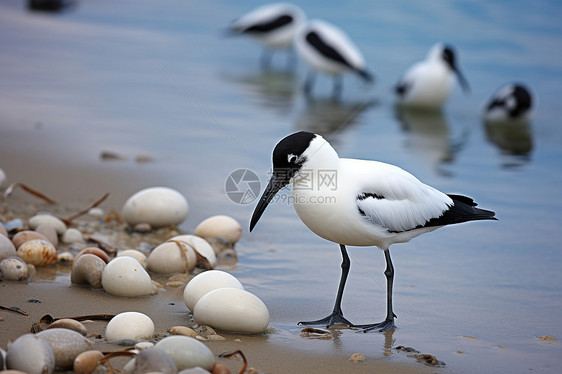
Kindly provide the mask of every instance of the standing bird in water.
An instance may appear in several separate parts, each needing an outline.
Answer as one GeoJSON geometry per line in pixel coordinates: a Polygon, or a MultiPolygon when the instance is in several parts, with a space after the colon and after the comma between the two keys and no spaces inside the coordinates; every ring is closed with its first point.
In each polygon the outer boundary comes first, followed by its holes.
{"type": "Polygon", "coordinates": [[[308,22],[298,31],[295,42],[298,55],[309,65],[309,71],[304,88],[306,94],[309,95],[312,89],[314,82],[316,70],[332,76],[334,81],[333,92],[333,96],[336,97],[340,95],[342,88],[342,74],[346,72],[356,73],[364,80],[369,83],[373,82],[373,76],[366,68],[365,62],[363,56],[359,50],[344,32],[335,26],[327,22],[319,20],[313,20],[308,22]]]}
{"type": "Polygon", "coordinates": [[[439,109],[448,98],[452,89],[454,81],[454,75],[456,75],[465,93],[470,93],[470,88],[468,83],[459,69],[456,54],[451,46],[443,44],[436,44],[429,52],[425,60],[417,63],[407,70],[395,87],[395,91],[398,97],[398,102],[400,105],[420,108],[433,109],[439,109]]]}
{"type": "Polygon", "coordinates": [[[484,116],[486,121],[498,121],[529,120],[531,111],[533,104],[533,100],[530,90],[524,85],[520,83],[510,83],[501,87],[495,94],[487,105],[484,116]]]}
{"type": "Polygon", "coordinates": [[[421,182],[412,175],[396,166],[374,161],[340,158],[330,144],[319,135],[302,131],[285,137],[276,146],[273,152],[273,174],[253,213],[250,224],[251,232],[271,200],[282,187],[292,182],[292,195],[296,212],[305,225],[320,237],[339,244],[343,260],[341,277],[333,312],[326,317],[318,320],[298,323],[304,325],[324,325],[329,327],[335,324],[342,324],[363,329],[385,331],[395,327],[392,299],[394,271],[389,250],[390,244],[406,242],[417,236],[444,226],[474,220],[496,220],[494,212],[477,208],[475,203],[471,198],[459,195],[445,194],[421,182]],[[376,246],[383,250],[386,259],[387,299],[387,312],[385,320],[379,323],[355,325],[344,318],[341,303],[350,263],[345,245],[358,246],[376,246]],[[311,181],[318,181],[319,173],[332,172],[333,182],[311,185],[311,181]]]}
{"type": "Polygon", "coordinates": [[[263,68],[269,68],[271,64],[272,51],[285,49],[292,53],[293,42],[297,31],[305,21],[305,16],[303,11],[298,7],[292,4],[286,3],[274,3],[261,6],[241,17],[232,23],[228,30],[228,34],[237,34],[248,35],[254,38],[263,44],[264,50],[262,55],[261,62],[263,68]]]}

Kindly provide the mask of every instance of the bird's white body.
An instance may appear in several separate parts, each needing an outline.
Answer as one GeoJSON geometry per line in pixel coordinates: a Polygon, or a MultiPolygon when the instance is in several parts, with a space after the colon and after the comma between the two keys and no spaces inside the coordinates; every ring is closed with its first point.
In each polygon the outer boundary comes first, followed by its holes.
{"type": "Polygon", "coordinates": [[[418,107],[435,108],[440,108],[448,98],[451,92],[454,82],[454,72],[448,64],[442,59],[441,54],[443,46],[439,43],[431,48],[425,60],[417,63],[407,70],[398,84],[407,86],[405,94],[398,99],[399,103],[405,105],[418,107]]]}
{"type": "Polygon", "coordinates": [[[365,66],[365,62],[362,54],[346,33],[334,25],[324,21],[318,20],[310,20],[303,25],[298,31],[296,36],[295,43],[296,49],[299,55],[311,68],[329,75],[339,75],[351,70],[364,70],[365,66]],[[350,66],[341,63],[324,55],[308,41],[306,39],[306,35],[313,31],[324,43],[336,51],[348,62],[350,66]]]}
{"type": "Polygon", "coordinates": [[[231,27],[235,30],[244,30],[255,25],[266,24],[273,21],[282,15],[289,15],[293,18],[291,22],[266,32],[254,33],[249,34],[268,48],[275,49],[284,49],[292,47],[296,33],[305,21],[305,14],[300,8],[292,4],[286,3],[274,3],[261,6],[255,9],[236,20],[231,27]]]}
{"type": "Polygon", "coordinates": [[[317,136],[303,155],[306,159],[301,171],[293,177],[292,195],[295,209],[300,218],[307,227],[321,237],[339,244],[358,246],[377,246],[382,249],[387,249],[393,243],[406,242],[421,234],[434,230],[440,226],[415,228],[423,225],[432,218],[438,217],[454,203],[449,196],[421,182],[411,174],[396,166],[374,161],[339,158],[334,149],[321,137],[317,136]],[[375,196],[385,196],[380,200],[375,196]]]}

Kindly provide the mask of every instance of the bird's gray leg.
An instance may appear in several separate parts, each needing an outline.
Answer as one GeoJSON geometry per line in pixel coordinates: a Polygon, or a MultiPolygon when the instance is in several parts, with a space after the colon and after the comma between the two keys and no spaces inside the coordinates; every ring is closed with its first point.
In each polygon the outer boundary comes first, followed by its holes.
{"type": "Polygon", "coordinates": [[[338,100],[341,96],[343,83],[343,80],[341,75],[334,75],[333,78],[333,88],[332,97],[334,100],[338,100]]]}
{"type": "Polygon", "coordinates": [[[383,322],[367,325],[355,325],[354,327],[362,328],[364,332],[367,332],[376,329],[381,332],[389,330],[395,328],[394,319],[396,317],[393,311],[392,293],[393,291],[394,269],[391,258],[389,249],[384,250],[386,262],[386,268],[384,273],[387,279],[387,313],[386,318],[383,322]]]}
{"type": "Polygon", "coordinates": [[[319,320],[313,321],[299,322],[298,325],[325,325],[329,328],[331,326],[335,324],[344,324],[349,326],[353,326],[353,324],[343,317],[343,314],[341,306],[342,299],[345,286],[351,263],[345,246],[340,244],[342,259],[341,268],[342,270],[338,290],[334,307],[332,314],[326,317],[319,320]]]}
{"type": "Polygon", "coordinates": [[[297,57],[294,48],[289,48],[287,54],[287,69],[288,71],[292,71],[295,70],[297,62],[297,57]]]}
{"type": "Polygon", "coordinates": [[[271,64],[272,56],[273,52],[269,49],[268,48],[264,48],[260,59],[262,69],[267,70],[271,69],[271,64]]]}
{"type": "Polygon", "coordinates": [[[315,73],[310,70],[309,70],[305,81],[304,88],[304,92],[306,96],[310,96],[311,94],[312,86],[314,85],[315,77],[316,77],[315,73]]]}

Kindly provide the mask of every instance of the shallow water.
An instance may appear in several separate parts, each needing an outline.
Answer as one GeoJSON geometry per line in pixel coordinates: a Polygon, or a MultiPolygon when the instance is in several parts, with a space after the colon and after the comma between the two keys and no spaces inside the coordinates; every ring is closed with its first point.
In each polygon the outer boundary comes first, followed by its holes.
{"type": "MultiPolygon", "coordinates": [[[[63,197],[83,199],[89,177],[102,168],[115,175],[94,198],[116,189],[112,202],[117,207],[130,194],[143,187],[159,184],[176,188],[188,197],[191,211],[182,228],[189,232],[201,219],[214,214],[231,214],[246,228],[255,204],[234,204],[225,193],[225,182],[230,172],[244,167],[258,174],[263,185],[267,181],[272,148],[280,138],[301,128],[325,134],[341,156],[372,159],[396,164],[444,192],[471,195],[482,207],[496,210],[499,222],[479,222],[442,229],[391,249],[395,266],[395,307],[398,328],[392,337],[347,331],[330,341],[301,340],[296,322],[321,317],[331,310],[339,276],[339,249],[309,232],[286,201],[270,206],[252,235],[246,231],[238,247],[240,262],[231,271],[272,309],[272,326],[278,329],[267,341],[323,353],[340,352],[382,357],[386,346],[406,345],[437,356],[454,372],[556,372],[562,365],[560,342],[546,343],[536,338],[545,334],[562,340],[562,302],[561,201],[557,198],[562,182],[562,133],[557,117],[562,89],[558,79],[562,76],[562,7],[555,1],[499,3],[477,2],[438,3],[395,1],[329,3],[313,1],[299,2],[310,17],[327,19],[346,29],[363,53],[378,82],[372,87],[346,76],[341,102],[330,100],[331,81],[323,77],[316,81],[314,101],[305,100],[300,90],[305,71],[301,63],[296,71],[286,71],[286,55],[274,56],[274,71],[262,71],[259,66],[260,48],[247,39],[222,38],[221,30],[233,19],[258,3],[254,1],[241,4],[217,1],[115,2],[103,0],[78,2],[76,8],[57,14],[29,13],[21,2],[0,2],[0,168],[48,191],[52,183],[32,170],[36,167],[73,171],[67,182],[77,187],[63,197]],[[460,65],[473,91],[466,97],[457,86],[442,115],[415,115],[395,112],[391,88],[402,72],[441,39],[454,44],[459,52],[460,65]],[[515,79],[531,85],[539,101],[533,122],[518,129],[487,128],[480,119],[482,105],[499,86],[515,79]],[[102,150],[124,155],[125,161],[101,162],[102,150]],[[14,158],[29,160],[27,170],[13,170],[14,158]],[[137,155],[150,155],[151,163],[134,162],[137,155]]],[[[343,305],[347,318],[357,323],[374,322],[384,317],[384,257],[377,248],[351,248],[352,266],[343,305]]],[[[60,200],[62,192],[49,191],[60,200]]]]}

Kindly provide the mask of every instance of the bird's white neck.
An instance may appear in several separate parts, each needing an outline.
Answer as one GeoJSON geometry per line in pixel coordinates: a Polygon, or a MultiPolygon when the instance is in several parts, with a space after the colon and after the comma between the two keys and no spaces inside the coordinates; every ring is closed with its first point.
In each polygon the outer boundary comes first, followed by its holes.
{"type": "Polygon", "coordinates": [[[339,157],[337,153],[325,139],[318,135],[311,141],[309,146],[301,156],[307,159],[303,164],[300,172],[293,177],[293,182],[297,182],[299,179],[308,177],[309,173],[313,171],[324,170],[337,170],[339,163],[339,157]]]}

